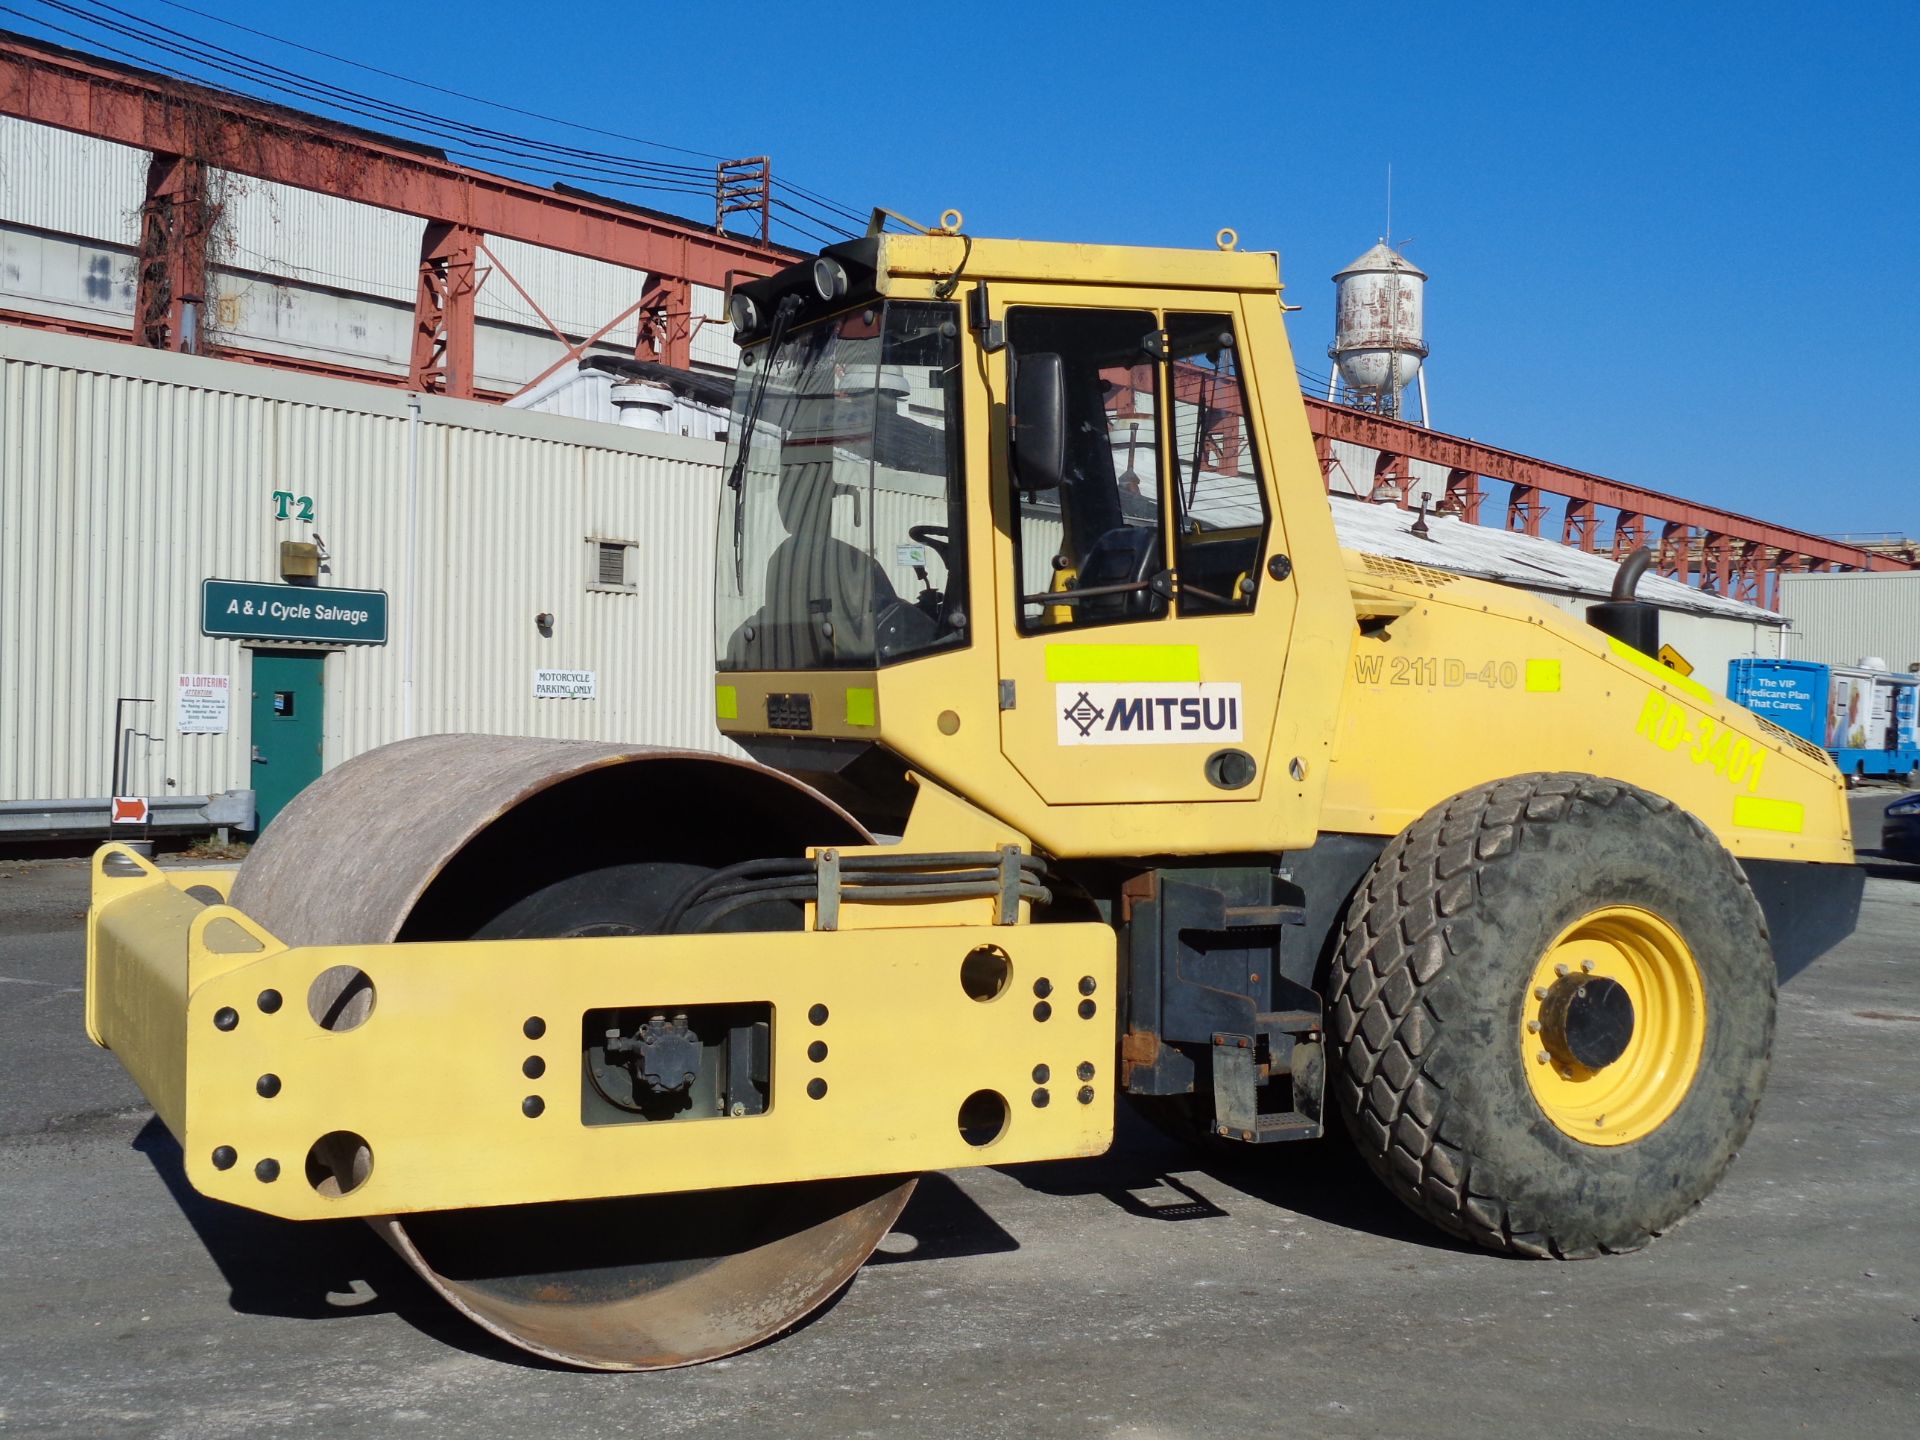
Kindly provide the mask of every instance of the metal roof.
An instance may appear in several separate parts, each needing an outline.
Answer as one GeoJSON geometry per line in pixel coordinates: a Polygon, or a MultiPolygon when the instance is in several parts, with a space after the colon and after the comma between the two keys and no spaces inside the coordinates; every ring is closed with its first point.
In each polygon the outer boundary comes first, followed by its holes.
{"type": "MultiPolygon", "coordinates": [[[[1601,600],[1609,596],[1617,567],[1611,556],[1586,552],[1547,539],[1470,523],[1453,517],[1426,516],[1427,538],[1411,533],[1417,514],[1395,507],[1330,494],[1329,498],[1340,543],[1349,548],[1536,591],[1601,600]]],[[[1781,615],[1746,603],[1703,592],[1670,579],[1647,574],[1638,586],[1637,597],[1673,611],[1775,626],[1788,623],[1781,615]]]]}

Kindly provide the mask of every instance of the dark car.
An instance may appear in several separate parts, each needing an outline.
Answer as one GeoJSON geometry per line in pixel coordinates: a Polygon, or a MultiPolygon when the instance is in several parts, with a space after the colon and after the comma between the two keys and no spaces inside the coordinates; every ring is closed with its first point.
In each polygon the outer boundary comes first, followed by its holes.
{"type": "Polygon", "coordinates": [[[1920,795],[1914,795],[1892,802],[1884,810],[1881,848],[1890,858],[1920,863],[1920,795]]]}

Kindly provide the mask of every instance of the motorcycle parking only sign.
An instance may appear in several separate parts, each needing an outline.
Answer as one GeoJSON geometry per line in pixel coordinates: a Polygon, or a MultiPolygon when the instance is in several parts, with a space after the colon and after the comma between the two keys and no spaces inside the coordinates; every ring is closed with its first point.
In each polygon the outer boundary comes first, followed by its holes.
{"type": "Polygon", "coordinates": [[[597,671],[536,668],[534,675],[533,698],[591,700],[597,698],[597,671]]]}
{"type": "Polygon", "coordinates": [[[1065,683],[1056,685],[1057,738],[1060,745],[1128,745],[1238,742],[1242,740],[1242,699],[1240,683],[1065,683]]]}

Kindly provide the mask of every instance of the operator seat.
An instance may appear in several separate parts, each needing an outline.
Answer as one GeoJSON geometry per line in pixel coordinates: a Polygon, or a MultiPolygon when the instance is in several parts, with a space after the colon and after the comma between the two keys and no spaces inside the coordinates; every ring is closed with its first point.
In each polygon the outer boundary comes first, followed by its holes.
{"type": "Polygon", "coordinates": [[[1137,583],[1143,587],[1132,592],[1085,598],[1075,606],[1075,623],[1099,623],[1124,619],[1155,617],[1165,614],[1166,598],[1144,585],[1164,568],[1162,537],[1158,526],[1121,526],[1103,532],[1090,547],[1079,568],[1075,589],[1137,583]]]}

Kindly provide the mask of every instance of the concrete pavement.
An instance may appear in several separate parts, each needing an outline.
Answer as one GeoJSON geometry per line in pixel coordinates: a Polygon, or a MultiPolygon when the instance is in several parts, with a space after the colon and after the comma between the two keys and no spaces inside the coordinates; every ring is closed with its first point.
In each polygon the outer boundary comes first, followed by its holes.
{"type": "MultiPolygon", "coordinates": [[[[1913,1436],[1920,1423],[1920,869],[1875,863],[1857,936],[1784,989],[1773,1079],[1753,1139],[1723,1187],[1692,1220],[1642,1253],[1574,1264],[1513,1261],[1457,1246],[1408,1217],[1337,1145],[1278,1147],[1224,1160],[1201,1157],[1126,1119],[1116,1149],[1098,1161],[928,1176],[894,1236],[837,1302],[794,1334],[723,1363],[649,1376],[586,1375],[547,1368],[490,1341],[427,1293],[358,1222],[292,1226],[199,1199],[182,1181],[178,1151],[114,1062],[81,1034],[83,865],[0,863],[0,1294],[0,1435],[112,1436],[402,1435],[977,1436],[1559,1435],[1913,1436]]],[[[1862,850],[1875,844],[1884,792],[1855,798],[1862,850]]]]}

